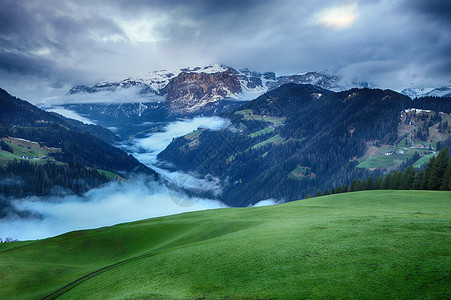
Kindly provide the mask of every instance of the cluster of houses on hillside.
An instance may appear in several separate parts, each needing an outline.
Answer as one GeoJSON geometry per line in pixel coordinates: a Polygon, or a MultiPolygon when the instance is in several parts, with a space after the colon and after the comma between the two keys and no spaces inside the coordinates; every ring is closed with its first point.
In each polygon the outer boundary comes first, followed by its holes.
{"type": "Polygon", "coordinates": [[[22,159],[29,159],[27,160],[31,159],[36,160],[40,158],[38,157],[31,157],[31,158],[27,156],[21,156],[22,159]]]}
{"type": "Polygon", "coordinates": [[[428,149],[430,147],[432,151],[433,149],[432,147],[425,144],[419,144],[417,145],[411,145],[410,148],[415,148],[424,149],[428,149]]]}
{"type": "MultiPolygon", "coordinates": [[[[424,144],[419,144],[417,145],[411,145],[410,148],[413,149],[428,149],[432,151],[435,149],[432,146],[424,144]]],[[[389,151],[387,152],[379,154],[381,155],[385,155],[387,156],[392,155],[396,155],[401,154],[399,155],[405,154],[405,151],[401,149],[397,150],[389,151]]]]}
{"type": "Polygon", "coordinates": [[[56,123],[53,121],[41,120],[37,120],[36,119],[35,124],[52,124],[56,123]]]}

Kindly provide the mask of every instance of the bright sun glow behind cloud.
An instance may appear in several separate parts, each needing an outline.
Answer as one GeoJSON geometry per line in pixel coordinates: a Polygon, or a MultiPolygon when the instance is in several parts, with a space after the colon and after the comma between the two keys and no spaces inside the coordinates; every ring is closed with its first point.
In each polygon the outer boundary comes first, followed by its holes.
{"type": "Polygon", "coordinates": [[[329,7],[321,11],[317,16],[317,22],[321,25],[325,27],[341,29],[339,28],[345,28],[350,26],[354,23],[358,16],[357,9],[357,3],[352,2],[337,6],[329,7]]]}
{"type": "Polygon", "coordinates": [[[162,22],[165,20],[156,20],[153,18],[147,17],[145,18],[138,18],[131,20],[122,20],[118,22],[122,29],[125,33],[132,43],[152,42],[156,42],[165,40],[155,32],[155,27],[158,22],[162,22]]]}

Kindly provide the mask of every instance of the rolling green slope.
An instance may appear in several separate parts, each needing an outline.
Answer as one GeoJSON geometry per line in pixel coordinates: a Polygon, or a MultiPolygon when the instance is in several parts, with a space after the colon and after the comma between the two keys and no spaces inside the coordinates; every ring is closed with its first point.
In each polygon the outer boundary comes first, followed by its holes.
{"type": "Polygon", "coordinates": [[[451,298],[451,194],[447,192],[407,191],[372,191],[331,195],[268,207],[250,208],[234,208],[197,212],[146,220],[93,230],[73,232],[47,240],[0,244],[0,299],[38,299],[47,296],[65,299],[161,299],[229,298],[233,299],[346,298],[451,298]]]}

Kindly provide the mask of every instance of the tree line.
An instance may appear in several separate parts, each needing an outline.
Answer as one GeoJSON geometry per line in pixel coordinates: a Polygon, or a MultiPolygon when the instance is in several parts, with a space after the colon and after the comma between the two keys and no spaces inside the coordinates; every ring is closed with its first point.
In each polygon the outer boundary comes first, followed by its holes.
{"type": "Polygon", "coordinates": [[[43,195],[67,193],[74,193],[80,195],[92,188],[98,187],[110,181],[106,176],[95,169],[86,167],[78,163],[73,162],[66,164],[58,164],[51,162],[43,164],[32,163],[25,160],[13,160],[8,163],[5,168],[0,167],[0,195],[18,197],[22,197],[32,195],[43,195]]]}
{"type": "MultiPolygon", "coordinates": [[[[370,176],[365,179],[354,179],[350,185],[346,184],[330,189],[326,188],[322,193],[319,189],[316,195],[317,196],[348,192],[371,190],[430,190],[451,191],[451,163],[447,147],[440,151],[436,157],[432,157],[428,163],[417,171],[412,164],[403,171],[398,171],[390,173],[384,176],[381,175],[375,178],[370,176]]],[[[306,198],[310,197],[308,194],[306,198]]]]}
{"type": "Polygon", "coordinates": [[[12,153],[13,153],[13,148],[5,142],[2,140],[0,140],[0,150],[6,151],[12,153]]]}

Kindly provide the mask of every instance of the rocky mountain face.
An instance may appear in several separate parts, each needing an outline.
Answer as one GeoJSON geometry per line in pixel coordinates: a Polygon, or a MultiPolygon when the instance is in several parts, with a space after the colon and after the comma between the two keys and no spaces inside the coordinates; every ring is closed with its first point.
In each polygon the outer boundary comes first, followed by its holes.
{"type": "MultiPolygon", "coordinates": [[[[286,76],[277,76],[272,72],[261,73],[246,69],[237,70],[233,68],[217,64],[212,64],[204,67],[188,68],[170,71],[158,71],[152,72],[140,78],[130,78],[117,82],[108,82],[98,83],[92,86],[75,86],[67,94],[78,97],[80,102],[86,102],[83,95],[103,92],[114,93],[132,91],[132,93],[124,93],[123,102],[134,102],[139,103],[166,100],[172,112],[190,113],[198,111],[205,111],[209,108],[206,104],[226,99],[243,100],[251,100],[286,83],[311,84],[330,90],[339,91],[345,90],[344,86],[340,85],[340,77],[323,72],[311,72],[286,76]]],[[[368,83],[354,83],[354,87],[368,87],[368,83]]]]}
{"type": "Polygon", "coordinates": [[[259,95],[267,91],[269,84],[277,81],[275,73],[271,72],[261,73],[250,70],[246,68],[238,71],[233,69],[231,69],[238,79],[242,88],[242,92],[244,97],[248,92],[252,95],[259,95]]]}
{"type": "Polygon", "coordinates": [[[186,68],[175,70],[162,70],[150,72],[141,77],[132,77],[116,82],[101,82],[94,85],[93,86],[79,85],[72,88],[68,91],[67,95],[86,94],[93,94],[101,92],[115,92],[121,90],[125,90],[133,88],[137,91],[138,95],[156,96],[164,94],[164,89],[172,79],[176,77],[181,73],[214,73],[223,72],[228,69],[217,64],[212,64],[204,67],[186,68]]]}
{"type": "Polygon", "coordinates": [[[236,75],[229,69],[222,72],[212,73],[204,73],[182,72],[170,81],[164,90],[168,104],[170,105],[171,109],[178,111],[197,111],[208,103],[213,102],[227,98],[232,98],[241,92],[241,85],[236,75]]]}
{"type": "Polygon", "coordinates": [[[160,90],[156,90],[147,84],[146,84],[141,80],[126,79],[120,82],[106,82],[98,83],[91,87],[87,86],[81,85],[76,86],[70,89],[68,93],[70,95],[82,93],[91,93],[89,94],[105,91],[114,91],[117,89],[128,89],[134,87],[138,87],[140,91],[139,94],[143,95],[146,94],[154,94],[158,95],[160,90]]]}

